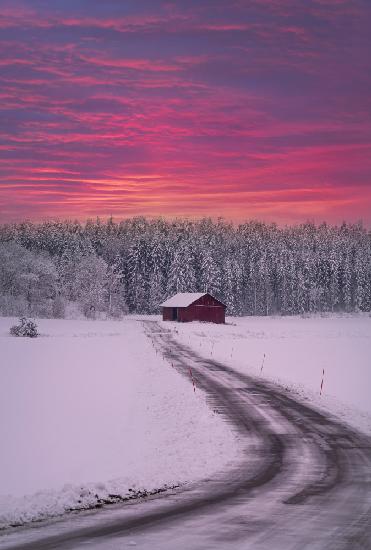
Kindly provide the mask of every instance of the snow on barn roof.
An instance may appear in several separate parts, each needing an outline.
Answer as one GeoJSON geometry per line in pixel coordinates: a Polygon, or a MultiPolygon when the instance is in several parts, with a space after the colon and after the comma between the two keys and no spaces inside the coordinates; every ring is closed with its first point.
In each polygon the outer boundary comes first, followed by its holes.
{"type": "Polygon", "coordinates": [[[159,306],[161,307],[187,307],[207,293],[177,293],[177,294],[168,299],[159,306]]]}

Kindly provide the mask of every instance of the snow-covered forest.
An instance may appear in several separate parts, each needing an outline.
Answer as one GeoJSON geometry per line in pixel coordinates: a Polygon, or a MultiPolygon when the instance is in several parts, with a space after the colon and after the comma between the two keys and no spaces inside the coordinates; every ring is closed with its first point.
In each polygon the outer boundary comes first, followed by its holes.
{"type": "Polygon", "coordinates": [[[76,311],[90,317],[103,316],[118,317],[126,313],[159,313],[159,303],[172,294],[183,291],[209,291],[227,304],[229,315],[247,315],[292,314],[323,311],[371,311],[371,233],[360,224],[335,226],[307,224],[281,228],[274,225],[251,221],[237,226],[222,220],[203,219],[198,221],[134,218],[119,222],[95,220],[86,222],[56,221],[34,224],[29,222],[0,226],[0,314],[5,315],[28,315],[48,317],[65,317],[76,311]]]}

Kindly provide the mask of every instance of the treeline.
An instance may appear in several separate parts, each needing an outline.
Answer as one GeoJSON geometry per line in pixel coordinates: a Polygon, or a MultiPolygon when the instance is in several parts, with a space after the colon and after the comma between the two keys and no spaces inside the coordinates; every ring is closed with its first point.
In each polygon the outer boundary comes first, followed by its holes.
{"type": "Polygon", "coordinates": [[[160,301],[177,292],[209,291],[227,304],[229,315],[298,314],[308,312],[341,311],[371,311],[371,233],[360,224],[335,226],[307,224],[281,228],[275,225],[251,221],[237,226],[222,220],[203,219],[198,221],[133,218],[121,222],[90,220],[84,224],[68,221],[45,222],[40,224],[26,223],[0,226],[0,312],[4,315],[29,315],[51,317],[65,317],[74,307],[88,317],[104,315],[116,317],[129,312],[142,313],[158,313],[160,301]]]}

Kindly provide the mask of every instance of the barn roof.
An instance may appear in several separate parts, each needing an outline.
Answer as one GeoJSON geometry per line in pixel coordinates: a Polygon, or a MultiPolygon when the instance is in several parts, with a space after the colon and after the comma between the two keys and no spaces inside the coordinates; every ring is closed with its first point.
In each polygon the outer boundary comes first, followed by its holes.
{"type": "Polygon", "coordinates": [[[187,307],[197,300],[202,297],[208,293],[178,293],[165,301],[159,307],[187,307]]]}

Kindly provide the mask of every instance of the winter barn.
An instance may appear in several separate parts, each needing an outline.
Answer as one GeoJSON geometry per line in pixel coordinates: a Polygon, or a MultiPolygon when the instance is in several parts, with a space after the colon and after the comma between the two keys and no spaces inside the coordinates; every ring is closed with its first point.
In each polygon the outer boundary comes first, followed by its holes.
{"type": "Polygon", "coordinates": [[[161,304],[164,321],[178,321],[182,322],[197,321],[211,322],[220,324],[225,323],[225,316],[226,306],[208,293],[178,293],[161,304]]]}

